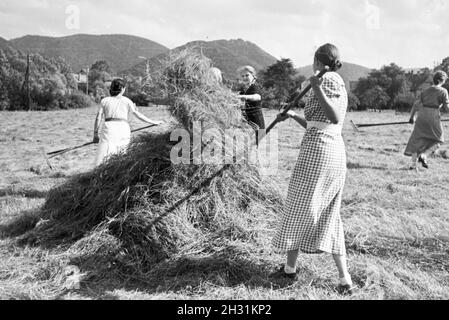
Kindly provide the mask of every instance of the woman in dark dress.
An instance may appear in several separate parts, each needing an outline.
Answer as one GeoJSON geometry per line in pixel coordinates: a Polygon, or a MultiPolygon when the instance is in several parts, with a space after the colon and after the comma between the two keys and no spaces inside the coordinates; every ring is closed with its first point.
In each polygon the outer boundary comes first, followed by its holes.
{"type": "Polygon", "coordinates": [[[250,66],[244,66],[237,69],[243,84],[243,88],[239,92],[240,96],[245,102],[245,106],[243,110],[243,115],[246,120],[257,130],[265,129],[265,123],[261,105],[262,98],[260,94],[260,90],[257,81],[257,76],[256,72],[254,68],[250,66]]]}
{"type": "Polygon", "coordinates": [[[449,95],[447,90],[442,87],[448,78],[447,74],[442,71],[437,71],[433,77],[434,85],[422,92],[420,97],[414,106],[411,115],[410,122],[415,125],[413,132],[410,138],[405,151],[405,156],[412,156],[412,163],[410,169],[416,169],[416,165],[417,161],[421,163],[424,168],[428,168],[427,158],[439,148],[440,144],[444,143],[444,130],[441,121],[441,110],[447,111],[449,107],[449,95]],[[415,124],[415,119],[416,113],[419,113],[415,124]]]}

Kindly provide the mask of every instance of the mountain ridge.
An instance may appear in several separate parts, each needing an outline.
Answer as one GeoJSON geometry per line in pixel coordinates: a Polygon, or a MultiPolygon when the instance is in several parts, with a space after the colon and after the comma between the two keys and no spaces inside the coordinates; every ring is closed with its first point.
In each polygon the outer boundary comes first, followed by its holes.
{"type": "MultiPolygon", "coordinates": [[[[343,66],[338,72],[341,76],[345,82],[347,88],[350,88],[350,83],[354,81],[358,81],[360,78],[368,76],[372,69],[356,64],[351,63],[347,62],[343,62],[343,66]]],[[[304,76],[309,77],[313,75],[313,69],[312,65],[308,65],[296,69],[299,74],[304,76]]]]}
{"type": "Polygon", "coordinates": [[[54,37],[34,35],[28,35],[10,40],[9,44],[16,49],[40,54],[46,57],[53,58],[60,56],[64,58],[74,71],[78,71],[83,68],[90,66],[98,60],[107,60],[113,72],[130,67],[142,60],[138,56],[144,56],[150,58],[169,50],[168,48],[154,41],[137,36],[122,34],[108,34],[102,35],[78,34],[60,37],[54,37]]]}
{"type": "Polygon", "coordinates": [[[10,47],[10,45],[9,41],[1,37],[0,38],[0,49],[4,49],[8,47],[10,47]]]}
{"type": "MultiPolygon", "coordinates": [[[[238,67],[245,65],[250,65],[259,71],[264,69],[270,65],[275,63],[277,59],[252,42],[241,39],[231,39],[229,40],[221,39],[219,40],[208,41],[198,40],[189,42],[181,46],[175,48],[167,52],[150,59],[150,69],[152,70],[160,68],[160,62],[167,58],[169,53],[176,53],[188,48],[197,52],[201,52],[212,61],[213,66],[219,68],[227,79],[234,78],[238,67]]],[[[125,74],[130,74],[144,76],[145,74],[146,62],[144,61],[121,73],[125,74]]]]}

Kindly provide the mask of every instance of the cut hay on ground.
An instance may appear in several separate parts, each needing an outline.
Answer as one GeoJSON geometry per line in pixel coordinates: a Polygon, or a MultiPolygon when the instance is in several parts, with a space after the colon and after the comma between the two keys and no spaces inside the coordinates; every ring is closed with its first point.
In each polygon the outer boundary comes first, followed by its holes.
{"type": "Polygon", "coordinates": [[[176,128],[185,128],[193,135],[193,122],[202,122],[203,127],[217,129],[218,134],[213,143],[220,144],[219,137],[228,129],[250,129],[249,125],[242,119],[239,99],[233,92],[213,82],[209,74],[210,61],[202,56],[186,51],[171,57],[160,82],[173,102],[171,112],[179,122],[166,127],[164,132],[143,134],[132,142],[127,152],[113,157],[92,172],[75,176],[62,186],[50,191],[42,212],[42,222],[23,240],[42,245],[65,245],[74,256],[123,256],[132,273],[153,270],[158,263],[191,254],[226,256],[227,248],[235,248],[228,252],[228,259],[234,259],[239,251],[242,255],[258,251],[263,246],[260,234],[266,235],[282,205],[279,193],[275,187],[261,178],[257,168],[246,163],[235,164],[204,186],[203,182],[214,175],[221,167],[220,165],[173,165],[170,159],[170,153],[175,142],[170,142],[170,133],[176,128]],[[167,210],[197,187],[201,189],[169,214],[165,215],[167,210]]]}

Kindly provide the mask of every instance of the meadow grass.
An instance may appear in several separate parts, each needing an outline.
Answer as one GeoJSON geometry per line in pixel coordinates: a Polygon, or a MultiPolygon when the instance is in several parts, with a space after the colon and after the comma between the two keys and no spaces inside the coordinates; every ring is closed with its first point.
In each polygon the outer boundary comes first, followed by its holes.
{"type": "MultiPolygon", "coordinates": [[[[97,147],[92,146],[52,159],[53,171],[47,165],[43,153],[91,141],[96,108],[79,110],[44,112],[1,112],[0,118],[3,125],[0,129],[0,299],[343,299],[449,299],[449,179],[447,146],[443,146],[441,156],[430,159],[430,170],[420,168],[418,172],[407,170],[409,159],[402,154],[412,130],[410,125],[365,128],[360,132],[355,132],[349,124],[349,120],[359,123],[406,121],[409,115],[390,112],[348,113],[343,134],[347,146],[348,170],[342,208],[342,215],[345,227],[350,271],[361,290],[352,297],[342,297],[333,291],[338,276],[330,255],[299,255],[300,280],[294,285],[270,282],[268,274],[284,261],[284,257],[273,252],[269,245],[275,230],[269,221],[260,247],[227,249],[252,251],[250,258],[231,262],[222,251],[211,255],[192,252],[188,255],[174,256],[146,274],[129,274],[124,266],[117,267],[118,261],[98,261],[99,257],[79,256],[65,246],[48,247],[27,245],[19,240],[39,222],[39,211],[50,189],[62,184],[75,174],[92,170],[97,147]],[[72,283],[81,283],[79,289],[72,283]],[[75,265],[80,270],[72,271],[75,265]]],[[[280,153],[278,175],[266,179],[275,180],[285,198],[290,177],[295,164],[304,130],[289,120],[278,125],[280,153]]],[[[166,108],[139,108],[143,113],[155,119],[168,120],[171,116],[166,108]]],[[[272,121],[277,113],[264,111],[268,122],[272,121]]],[[[146,125],[133,119],[131,125],[133,129],[146,125]]]]}

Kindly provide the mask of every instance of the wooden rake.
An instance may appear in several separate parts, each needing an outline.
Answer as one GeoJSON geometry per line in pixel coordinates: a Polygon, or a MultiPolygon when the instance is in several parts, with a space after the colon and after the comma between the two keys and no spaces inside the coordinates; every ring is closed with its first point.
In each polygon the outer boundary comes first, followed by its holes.
{"type": "MultiPolygon", "coordinates": [[[[409,121],[405,122],[397,122],[381,123],[363,124],[356,124],[352,119],[350,122],[355,132],[362,132],[358,129],[365,127],[369,127],[386,126],[394,125],[411,124],[409,121]]],[[[449,119],[442,119],[441,122],[448,122],[449,120],[449,119]]]]}
{"type": "MultiPolygon", "coordinates": [[[[43,150],[47,165],[49,166],[52,171],[54,169],[53,168],[49,160],[56,157],[60,156],[69,152],[77,150],[97,143],[94,142],[89,142],[78,146],[66,148],[46,153],[44,147],[43,150]]],[[[133,133],[145,130],[153,127],[158,125],[153,124],[148,126],[137,129],[131,131],[131,133],[133,133]]]]}

